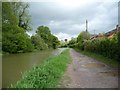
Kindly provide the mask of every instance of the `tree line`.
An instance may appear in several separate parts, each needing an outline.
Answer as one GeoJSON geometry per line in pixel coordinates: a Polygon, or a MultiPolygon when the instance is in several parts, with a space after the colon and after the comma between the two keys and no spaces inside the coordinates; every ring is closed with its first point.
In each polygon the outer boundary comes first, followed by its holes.
{"type": "Polygon", "coordinates": [[[111,39],[110,39],[106,37],[102,38],[98,38],[90,40],[90,36],[92,36],[87,32],[84,31],[80,33],[77,38],[73,38],[72,41],[71,39],[67,45],[72,48],[76,48],[80,50],[85,51],[91,52],[103,55],[103,56],[116,60],[118,60],[119,62],[120,58],[120,33],[119,31],[116,35],[115,33],[111,39]]]}
{"type": "Polygon", "coordinates": [[[57,37],[52,34],[51,35],[50,29],[46,26],[39,26],[37,29],[36,34],[31,37],[25,32],[32,30],[31,23],[31,17],[28,10],[29,8],[29,4],[24,2],[3,2],[2,5],[2,51],[5,52],[12,53],[27,52],[31,52],[35,50],[44,50],[49,48],[53,48],[55,49],[59,43],[59,41],[57,37]]]}

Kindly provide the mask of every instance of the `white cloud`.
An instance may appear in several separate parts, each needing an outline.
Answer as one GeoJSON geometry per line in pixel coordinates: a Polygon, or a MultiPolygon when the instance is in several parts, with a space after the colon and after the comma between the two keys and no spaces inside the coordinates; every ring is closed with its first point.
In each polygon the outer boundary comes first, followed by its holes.
{"type": "Polygon", "coordinates": [[[29,32],[25,32],[31,37],[33,35],[29,32]]]}
{"type": "Polygon", "coordinates": [[[70,40],[73,36],[75,39],[76,35],[71,35],[64,33],[60,32],[57,34],[54,35],[57,36],[59,40],[63,40],[67,39],[70,40]]]}

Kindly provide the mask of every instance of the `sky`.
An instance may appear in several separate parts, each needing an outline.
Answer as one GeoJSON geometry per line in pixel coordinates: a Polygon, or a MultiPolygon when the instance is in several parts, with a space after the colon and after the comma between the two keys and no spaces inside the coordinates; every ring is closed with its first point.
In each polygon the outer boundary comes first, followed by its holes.
{"type": "Polygon", "coordinates": [[[109,31],[115,28],[118,23],[118,0],[103,0],[99,2],[95,0],[56,0],[38,0],[40,1],[35,0],[34,2],[29,2],[30,5],[29,12],[31,15],[32,20],[32,24],[33,30],[29,32],[30,35],[34,35],[36,30],[37,30],[37,27],[42,25],[47,26],[50,28],[52,34],[53,34],[58,37],[59,41],[60,40],[68,39],[69,40],[74,37],[74,38],[78,36],[80,33],[81,32],[86,30],[85,26],[85,22],[87,19],[88,23],[88,32],[92,34],[104,33],[109,31]]]}

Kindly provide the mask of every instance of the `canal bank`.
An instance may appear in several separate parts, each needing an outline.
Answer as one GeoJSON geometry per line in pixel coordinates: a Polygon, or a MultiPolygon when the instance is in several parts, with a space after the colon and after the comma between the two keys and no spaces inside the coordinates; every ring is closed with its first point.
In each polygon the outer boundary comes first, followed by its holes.
{"type": "Polygon", "coordinates": [[[56,56],[49,58],[43,62],[43,64],[35,66],[31,69],[26,72],[22,75],[22,79],[19,80],[19,82],[18,80],[16,84],[11,86],[11,88],[53,88],[57,87],[58,84],[67,68],[68,65],[71,61],[69,51],[69,49],[64,50],[63,52],[56,56]]]}
{"type": "Polygon", "coordinates": [[[13,84],[17,83],[15,82],[21,79],[22,77],[22,73],[23,73],[28,70],[32,68],[33,66],[38,65],[42,63],[43,63],[44,59],[45,61],[46,59],[59,54],[65,49],[63,48],[59,48],[55,50],[49,50],[37,52],[28,53],[12,54],[8,55],[4,55],[2,58],[2,77],[3,75],[2,80],[2,87],[4,88],[8,87],[12,84],[13,84]]]}

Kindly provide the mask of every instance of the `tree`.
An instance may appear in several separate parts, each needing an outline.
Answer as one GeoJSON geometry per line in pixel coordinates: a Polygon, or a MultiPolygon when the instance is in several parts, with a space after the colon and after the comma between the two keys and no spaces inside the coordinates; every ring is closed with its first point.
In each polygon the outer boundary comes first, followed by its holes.
{"type": "Polygon", "coordinates": [[[77,40],[76,38],[72,38],[69,42],[68,45],[69,47],[74,48],[77,40]]]}
{"type": "Polygon", "coordinates": [[[2,5],[2,24],[3,28],[4,26],[12,24],[13,26],[13,24],[16,25],[17,25],[18,21],[18,20],[13,13],[13,10],[11,5],[10,2],[3,2],[2,5]]]}
{"type": "Polygon", "coordinates": [[[86,40],[90,39],[90,34],[87,32],[84,31],[80,33],[77,38],[77,42],[84,42],[82,41],[86,40]]]}
{"type": "Polygon", "coordinates": [[[24,29],[24,28],[18,26],[19,20],[15,14],[14,15],[14,10],[12,5],[11,2],[3,2],[2,5],[2,50],[5,52],[13,53],[24,52],[29,52],[33,50],[33,45],[32,45],[30,37],[27,35],[24,29]]]}
{"type": "Polygon", "coordinates": [[[60,42],[56,36],[52,35],[53,39],[52,40],[53,44],[53,48],[56,49],[57,47],[60,43],[60,42]]]}
{"type": "Polygon", "coordinates": [[[35,49],[39,50],[43,50],[48,48],[48,46],[41,37],[42,36],[40,36],[37,34],[31,37],[32,43],[33,44],[35,49]]]}
{"type": "Polygon", "coordinates": [[[2,36],[3,37],[2,40],[2,50],[5,52],[13,53],[24,52],[28,52],[33,51],[33,46],[31,42],[31,40],[27,34],[25,33],[23,29],[17,26],[13,25],[9,25],[5,27],[3,27],[3,31],[2,36]]]}
{"type": "Polygon", "coordinates": [[[12,7],[13,11],[13,14],[17,17],[18,21],[18,26],[23,28],[23,29],[27,31],[31,30],[31,25],[30,27],[31,21],[31,16],[30,16],[28,11],[29,5],[28,3],[22,2],[11,2],[12,7]]]}
{"type": "Polygon", "coordinates": [[[37,29],[36,33],[41,36],[41,37],[45,42],[48,46],[48,48],[54,48],[55,49],[59,43],[59,42],[58,38],[51,34],[51,33],[50,29],[46,26],[39,26],[37,29]]]}

